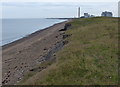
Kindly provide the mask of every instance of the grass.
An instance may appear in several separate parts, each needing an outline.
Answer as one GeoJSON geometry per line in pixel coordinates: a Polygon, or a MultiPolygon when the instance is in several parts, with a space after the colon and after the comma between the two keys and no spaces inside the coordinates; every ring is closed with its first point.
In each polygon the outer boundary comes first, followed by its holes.
{"type": "Polygon", "coordinates": [[[57,53],[57,58],[56,67],[53,69],[49,70],[49,73],[43,78],[45,79],[35,81],[34,84],[37,85],[117,85],[118,83],[118,18],[106,18],[99,17],[95,18],[77,19],[76,19],[69,23],[73,24],[72,25],[72,28],[64,33],[68,34],[72,34],[72,36],[68,38],[65,39],[69,41],[69,42],[62,50],[57,53]]]}
{"type": "MultiPolygon", "coordinates": [[[[39,69],[41,67],[47,67],[54,63],[55,62],[54,58],[53,60],[46,61],[33,68],[35,70],[31,71],[30,71],[26,74],[25,75],[23,79],[17,84],[20,85],[25,85],[26,83],[24,82],[26,82],[34,76],[39,72],[40,72],[39,69]]],[[[29,81],[28,83],[30,84],[29,81]]]]}
{"type": "Polygon", "coordinates": [[[25,82],[36,74],[36,72],[31,72],[27,73],[24,77],[17,85],[21,85],[25,82]]]}

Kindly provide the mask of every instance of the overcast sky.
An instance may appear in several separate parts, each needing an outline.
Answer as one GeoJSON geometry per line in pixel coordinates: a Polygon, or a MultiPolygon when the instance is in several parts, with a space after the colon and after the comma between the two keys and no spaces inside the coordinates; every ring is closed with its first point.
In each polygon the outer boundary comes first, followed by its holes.
{"type": "Polygon", "coordinates": [[[118,2],[120,0],[1,0],[1,2],[12,2],[10,1],[15,2],[105,2],[103,1],[108,2],[118,2]]]}
{"type": "Polygon", "coordinates": [[[81,15],[82,15],[87,12],[87,13],[91,13],[90,14],[98,16],[101,15],[102,11],[109,11],[113,12],[114,17],[115,16],[118,16],[118,0],[2,0],[0,4],[0,8],[3,8],[1,9],[0,10],[0,17],[5,18],[43,18],[60,17],[77,17],[77,11],[78,7],[81,7],[81,15]],[[106,2],[103,2],[104,1],[106,2]]]}

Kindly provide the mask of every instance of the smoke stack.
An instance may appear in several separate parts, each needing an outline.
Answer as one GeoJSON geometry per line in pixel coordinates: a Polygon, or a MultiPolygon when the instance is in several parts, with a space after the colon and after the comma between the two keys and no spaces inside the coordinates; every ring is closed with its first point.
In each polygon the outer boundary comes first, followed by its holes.
{"type": "Polygon", "coordinates": [[[80,18],[80,6],[78,9],[78,18],[80,18]]]}

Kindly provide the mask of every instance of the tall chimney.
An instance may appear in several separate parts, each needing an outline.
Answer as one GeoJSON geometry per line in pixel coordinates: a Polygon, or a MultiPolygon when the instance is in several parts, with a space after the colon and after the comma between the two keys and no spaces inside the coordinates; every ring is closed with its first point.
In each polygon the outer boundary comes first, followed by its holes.
{"type": "Polygon", "coordinates": [[[80,18],[80,6],[78,9],[78,18],[80,18]]]}

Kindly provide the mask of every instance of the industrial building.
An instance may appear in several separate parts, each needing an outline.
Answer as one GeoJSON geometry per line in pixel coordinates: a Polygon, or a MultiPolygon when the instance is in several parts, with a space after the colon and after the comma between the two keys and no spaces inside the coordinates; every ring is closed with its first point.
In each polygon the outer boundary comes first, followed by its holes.
{"type": "Polygon", "coordinates": [[[81,18],[87,18],[96,17],[94,15],[90,15],[89,13],[84,13],[84,16],[81,16],[81,18]]]}
{"type": "MultiPolygon", "coordinates": [[[[95,16],[88,13],[84,13],[84,16],[79,15],[81,14],[81,10],[79,6],[78,8],[78,18],[88,18],[95,17],[95,16]]],[[[113,13],[111,12],[110,12],[104,11],[106,12],[102,12],[101,16],[109,17],[113,17],[113,13]]]]}
{"type": "Polygon", "coordinates": [[[104,11],[106,12],[102,12],[101,16],[110,17],[114,16],[113,15],[112,12],[110,12],[104,11]]]}
{"type": "Polygon", "coordinates": [[[84,13],[84,18],[89,18],[90,16],[90,14],[86,13],[84,13]]]}
{"type": "Polygon", "coordinates": [[[84,16],[80,16],[81,12],[80,7],[78,7],[78,18],[85,18],[96,17],[93,15],[88,14],[90,13],[84,13],[84,16]]]}

